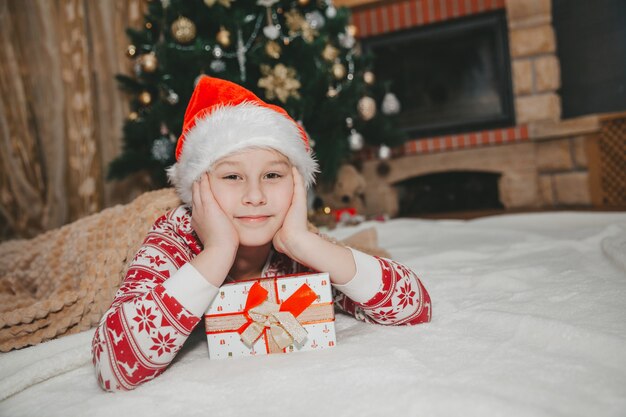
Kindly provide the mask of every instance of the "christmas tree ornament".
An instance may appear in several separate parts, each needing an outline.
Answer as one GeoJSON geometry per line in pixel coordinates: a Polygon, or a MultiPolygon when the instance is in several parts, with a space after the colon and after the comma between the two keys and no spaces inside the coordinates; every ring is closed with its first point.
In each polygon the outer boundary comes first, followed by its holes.
{"type": "Polygon", "coordinates": [[[387,146],[383,144],[383,145],[380,146],[378,154],[380,159],[385,160],[389,159],[391,155],[391,149],[387,146]]]}
{"type": "Polygon", "coordinates": [[[363,80],[366,84],[371,85],[373,85],[375,81],[375,76],[373,72],[371,71],[365,71],[363,75],[363,80]]]}
{"type": "Polygon", "coordinates": [[[228,48],[231,44],[231,38],[230,40],[231,33],[222,26],[221,25],[220,29],[217,34],[216,37],[217,42],[223,47],[228,48]]]}
{"type": "Polygon", "coordinates": [[[325,12],[327,18],[332,19],[336,17],[337,13],[337,9],[333,6],[332,5],[328,7],[327,8],[325,12]]]}
{"type": "Polygon", "coordinates": [[[141,104],[145,106],[149,105],[152,101],[152,97],[150,93],[147,91],[143,91],[143,92],[139,94],[138,99],[141,104]]]}
{"type": "Polygon", "coordinates": [[[340,62],[336,62],[332,67],[332,72],[335,79],[339,80],[343,79],[346,75],[346,69],[344,65],[340,62]]]}
{"type": "Polygon", "coordinates": [[[194,23],[189,19],[185,17],[180,17],[174,21],[171,26],[171,31],[172,35],[177,42],[184,44],[191,42],[196,36],[196,27],[194,23]]]}
{"type": "Polygon", "coordinates": [[[221,47],[217,45],[213,47],[212,55],[216,58],[220,59],[223,55],[223,51],[221,47]]]}
{"type": "Polygon", "coordinates": [[[339,55],[340,51],[336,48],[330,44],[326,44],[326,45],[323,50],[321,56],[327,61],[332,62],[336,60],[339,55]]]}
{"type": "Polygon", "coordinates": [[[376,113],[376,103],[374,99],[368,96],[364,96],[359,100],[357,104],[357,108],[359,115],[364,121],[368,121],[374,117],[376,113]]]}
{"type": "Polygon", "coordinates": [[[276,59],[280,58],[281,52],[282,50],[280,46],[277,42],[273,41],[268,41],[265,46],[265,50],[266,54],[272,58],[276,59]]]}
{"type": "Polygon", "coordinates": [[[153,141],[151,149],[151,154],[154,160],[161,162],[165,162],[169,160],[173,154],[174,148],[173,144],[168,137],[163,136],[153,141]]]}
{"type": "Polygon", "coordinates": [[[169,132],[169,129],[168,129],[166,124],[162,122],[160,125],[160,134],[163,136],[167,136],[169,132]]]}
{"type": "Polygon", "coordinates": [[[161,0],[161,2],[163,9],[167,9],[170,5],[170,0],[161,0]]]}
{"type": "Polygon", "coordinates": [[[401,109],[401,104],[397,97],[393,93],[389,92],[385,94],[385,95],[382,101],[381,108],[383,113],[387,115],[393,115],[399,113],[401,109]]]}
{"type": "Polygon", "coordinates": [[[241,28],[238,27],[237,32],[237,48],[236,55],[239,66],[241,80],[244,82],[246,81],[246,53],[248,49],[243,42],[243,36],[241,28]]]}
{"type": "Polygon", "coordinates": [[[353,128],[353,119],[351,117],[347,117],[345,120],[347,129],[348,128],[351,129],[353,128]]]}
{"type": "Polygon", "coordinates": [[[358,151],[362,149],[363,148],[364,140],[363,136],[355,129],[351,129],[351,132],[348,138],[349,144],[350,149],[353,151],[358,151]]]}
{"type": "Polygon", "coordinates": [[[312,29],[317,29],[315,30],[321,29],[323,28],[325,24],[325,20],[323,16],[320,12],[316,10],[316,11],[306,13],[305,15],[305,19],[306,21],[312,29]]]}
{"type": "Polygon", "coordinates": [[[226,8],[230,8],[231,6],[232,0],[204,0],[205,5],[209,6],[207,7],[212,7],[217,3],[218,3],[224,7],[226,8]]]}
{"type": "Polygon", "coordinates": [[[343,33],[339,33],[338,36],[339,43],[343,48],[347,49],[351,49],[355,46],[356,41],[354,37],[348,34],[343,33]]]}
{"type": "Polygon", "coordinates": [[[138,113],[133,111],[134,112],[129,113],[127,117],[129,121],[134,121],[138,119],[138,113]]]}
{"type": "Polygon", "coordinates": [[[311,27],[302,15],[297,9],[293,9],[285,14],[286,23],[289,30],[289,35],[293,37],[300,35],[307,43],[311,43],[315,38],[318,34],[317,30],[311,27]]]}
{"type": "Polygon", "coordinates": [[[259,79],[257,85],[260,87],[265,89],[265,96],[270,100],[277,99],[286,104],[288,97],[301,98],[298,91],[302,84],[296,78],[296,70],[283,64],[277,64],[273,69],[268,65],[261,65],[261,72],[264,76],[259,79]]]}
{"type": "Polygon", "coordinates": [[[167,103],[171,105],[176,105],[179,101],[179,97],[178,95],[175,91],[171,90],[170,89],[166,97],[166,99],[167,103]]]}
{"type": "Polygon", "coordinates": [[[269,8],[271,7],[279,1],[280,0],[258,0],[256,4],[264,7],[269,8]]]}
{"type": "Polygon", "coordinates": [[[217,59],[210,62],[209,68],[215,73],[220,73],[225,71],[226,69],[226,65],[224,61],[220,59],[217,59]]]}
{"type": "Polygon", "coordinates": [[[131,58],[135,56],[137,52],[136,46],[132,44],[127,47],[126,54],[129,58],[131,58]]]}
{"type": "Polygon", "coordinates": [[[280,29],[278,25],[268,25],[263,28],[263,32],[266,38],[270,40],[275,40],[279,37],[280,33],[280,29]]]}
{"type": "Polygon", "coordinates": [[[310,0],[298,0],[298,4],[301,6],[305,6],[309,4],[310,0]]]}
{"type": "Polygon", "coordinates": [[[356,36],[357,32],[357,28],[355,25],[351,24],[346,27],[346,32],[349,36],[354,37],[356,36]]]}
{"type": "Polygon", "coordinates": [[[158,66],[158,61],[155,52],[151,52],[141,56],[140,59],[141,70],[146,73],[153,73],[157,70],[158,66]]]}
{"type": "Polygon", "coordinates": [[[327,91],[326,95],[328,96],[326,97],[332,98],[336,97],[338,94],[338,92],[334,87],[330,86],[327,91]]]}

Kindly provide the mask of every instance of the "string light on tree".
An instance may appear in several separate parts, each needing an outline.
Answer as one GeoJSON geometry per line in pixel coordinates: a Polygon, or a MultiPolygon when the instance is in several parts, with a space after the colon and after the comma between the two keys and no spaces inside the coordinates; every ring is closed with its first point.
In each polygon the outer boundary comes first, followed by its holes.
{"type": "Polygon", "coordinates": [[[135,45],[132,44],[127,47],[126,54],[129,58],[131,58],[135,56],[137,52],[137,49],[135,45]]]}
{"type": "Polygon", "coordinates": [[[143,72],[148,73],[154,73],[158,67],[158,61],[155,52],[151,52],[146,54],[145,54],[140,57],[140,65],[143,72]]]}
{"type": "Polygon", "coordinates": [[[152,96],[148,91],[144,91],[139,94],[138,99],[141,104],[145,106],[149,105],[152,101],[152,96]]]}

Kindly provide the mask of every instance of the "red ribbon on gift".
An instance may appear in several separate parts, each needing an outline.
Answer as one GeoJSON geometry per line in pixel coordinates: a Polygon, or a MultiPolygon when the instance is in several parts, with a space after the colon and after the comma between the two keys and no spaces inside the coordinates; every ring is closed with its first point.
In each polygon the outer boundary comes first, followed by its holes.
{"type": "MultiPolygon", "coordinates": [[[[280,304],[279,312],[290,312],[295,318],[299,315],[316,300],[317,295],[307,284],[303,284],[288,298],[280,304]]],[[[260,282],[255,282],[250,289],[243,312],[246,318],[247,322],[236,331],[241,335],[254,321],[249,314],[250,310],[260,305],[267,300],[269,292],[261,286],[260,282]]]]}

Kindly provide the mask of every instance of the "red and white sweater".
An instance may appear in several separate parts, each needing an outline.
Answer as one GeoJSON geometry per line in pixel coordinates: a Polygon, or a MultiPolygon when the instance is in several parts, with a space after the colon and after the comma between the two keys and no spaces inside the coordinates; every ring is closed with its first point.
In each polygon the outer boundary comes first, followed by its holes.
{"type": "MultiPolygon", "coordinates": [[[[203,249],[191,227],[191,210],[186,206],[180,206],[158,219],[148,234],[142,246],[133,258],[124,281],[119,289],[111,306],[102,317],[92,342],[92,356],[99,383],[106,391],[129,390],[161,374],[171,362],[220,290],[209,283],[189,262],[203,249]]],[[[384,325],[413,325],[430,321],[431,315],[430,297],[418,278],[409,268],[392,260],[370,256],[352,249],[357,269],[355,277],[345,285],[332,285],[335,306],[359,320],[384,325]]],[[[263,278],[311,271],[304,266],[273,250],[262,272],[263,278]]],[[[233,281],[228,277],[225,282],[233,281]]]]}

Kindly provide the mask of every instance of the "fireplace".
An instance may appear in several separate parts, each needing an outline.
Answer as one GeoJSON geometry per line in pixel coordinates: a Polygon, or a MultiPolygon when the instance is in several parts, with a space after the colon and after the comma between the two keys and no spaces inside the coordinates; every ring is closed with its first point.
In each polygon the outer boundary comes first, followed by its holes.
{"type": "Polygon", "coordinates": [[[497,173],[468,171],[449,171],[449,172],[429,174],[408,179],[394,184],[398,192],[400,216],[408,216],[446,212],[498,209],[503,209],[503,205],[499,199],[498,184],[501,175],[497,173]]]}
{"type": "Polygon", "coordinates": [[[424,26],[419,26],[363,39],[363,49],[374,54],[374,69],[380,80],[393,80],[392,90],[396,93],[402,104],[402,111],[397,118],[400,126],[412,138],[453,133],[459,133],[514,125],[514,111],[506,15],[503,9],[424,26]]]}
{"type": "Polygon", "coordinates": [[[409,134],[409,140],[403,145],[392,149],[390,159],[381,161],[376,147],[362,149],[360,157],[366,182],[367,215],[387,214],[393,216],[439,211],[494,209],[500,203],[505,210],[544,207],[578,207],[591,205],[590,181],[600,176],[595,149],[602,143],[612,143],[624,137],[609,132],[623,132],[616,123],[626,115],[590,115],[564,120],[561,116],[561,73],[553,19],[552,0],[334,0],[352,7],[352,19],[361,42],[381,57],[375,70],[379,79],[392,79],[394,93],[400,97],[404,108],[403,127],[409,134]],[[475,173],[489,174],[480,179],[482,191],[467,203],[482,205],[449,207],[445,200],[463,201],[475,173]],[[468,98],[481,97],[473,107],[466,105],[468,98]],[[450,83],[435,82],[442,73],[450,83]],[[453,68],[436,69],[440,63],[448,63],[453,68]],[[463,89],[465,81],[478,89],[463,89]],[[433,203],[423,200],[430,193],[433,203]],[[485,72],[480,75],[473,74],[477,68],[485,72]]]}

